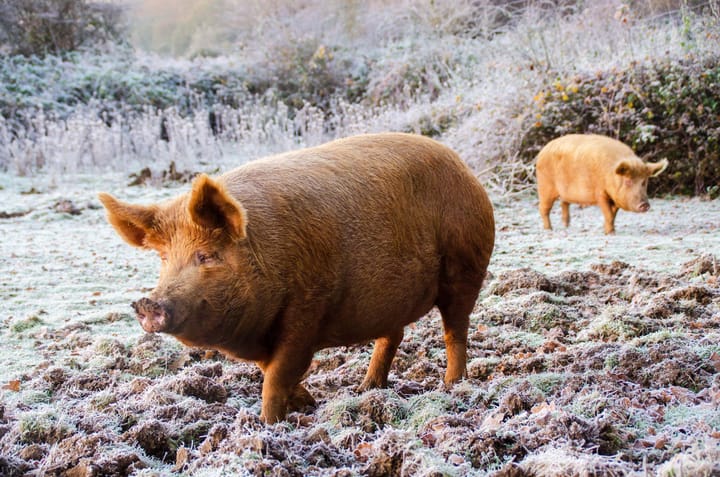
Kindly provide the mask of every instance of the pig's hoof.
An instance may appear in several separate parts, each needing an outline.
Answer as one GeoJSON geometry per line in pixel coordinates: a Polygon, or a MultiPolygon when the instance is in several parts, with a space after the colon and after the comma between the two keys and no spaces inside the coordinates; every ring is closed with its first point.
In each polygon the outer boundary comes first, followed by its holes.
{"type": "Polygon", "coordinates": [[[446,376],[444,380],[442,385],[445,391],[450,391],[458,383],[467,377],[467,373],[463,372],[462,374],[453,376],[446,376]]]}
{"type": "Polygon", "coordinates": [[[310,408],[315,409],[317,404],[315,400],[312,396],[302,385],[298,385],[293,391],[288,400],[288,409],[291,411],[301,411],[305,409],[310,408]]]}
{"type": "Polygon", "coordinates": [[[366,378],[356,389],[356,393],[363,393],[370,390],[375,389],[381,389],[387,387],[387,382],[383,382],[380,380],[366,378]]]}
{"type": "Polygon", "coordinates": [[[270,425],[275,424],[281,421],[284,417],[284,415],[270,415],[262,413],[261,412],[260,419],[261,421],[266,424],[270,425]]]}

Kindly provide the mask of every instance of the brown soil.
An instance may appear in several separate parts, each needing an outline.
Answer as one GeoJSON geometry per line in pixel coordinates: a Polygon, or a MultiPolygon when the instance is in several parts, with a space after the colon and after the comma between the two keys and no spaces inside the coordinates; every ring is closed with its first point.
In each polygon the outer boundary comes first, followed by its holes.
{"type": "MultiPolygon", "coordinates": [[[[490,279],[472,318],[467,379],[448,392],[441,384],[445,360],[439,316],[434,312],[409,329],[393,366],[390,388],[357,394],[372,345],[325,350],[317,355],[305,383],[319,405],[290,414],[286,422],[267,427],[258,420],[262,376],[253,364],[229,362],[219,355],[180,347],[170,338],[148,334],[130,344],[109,337],[91,340],[83,326],[70,326],[53,334],[53,348],[67,358],[45,361],[5,387],[16,397],[0,405],[0,475],[223,475],[303,476],[308,475],[483,475],[506,476],[583,475],[720,475],[720,271],[717,258],[705,254],[681,266],[674,275],[654,272],[617,261],[592,265],[589,270],[546,274],[526,268],[505,271],[490,279]]],[[[133,327],[130,316],[107,318],[125,320],[133,327]]]]}

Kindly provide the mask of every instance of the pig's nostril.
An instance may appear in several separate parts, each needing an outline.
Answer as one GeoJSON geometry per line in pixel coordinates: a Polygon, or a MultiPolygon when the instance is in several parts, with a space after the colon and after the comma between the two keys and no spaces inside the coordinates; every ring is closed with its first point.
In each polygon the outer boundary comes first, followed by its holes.
{"type": "Polygon", "coordinates": [[[639,211],[643,212],[647,212],[650,208],[650,204],[646,202],[639,205],[639,211]]]}

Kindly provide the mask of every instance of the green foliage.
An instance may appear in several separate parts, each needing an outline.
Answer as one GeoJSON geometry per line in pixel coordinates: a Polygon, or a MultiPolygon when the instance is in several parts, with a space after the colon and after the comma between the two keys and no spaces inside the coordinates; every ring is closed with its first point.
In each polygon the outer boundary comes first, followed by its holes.
{"type": "MultiPolygon", "coordinates": [[[[720,182],[720,56],[701,60],[688,55],[682,62],[658,60],[642,64],[634,63],[622,70],[600,71],[593,75],[577,75],[571,78],[558,77],[553,84],[535,96],[535,106],[522,141],[523,158],[530,163],[542,146],[555,137],[571,133],[593,133],[611,136],[631,146],[639,156],[655,161],[666,157],[670,163],[668,170],[649,183],[650,194],[673,193],[717,196],[720,182]]],[[[519,177],[523,182],[529,178],[519,177]]]]}
{"type": "Polygon", "coordinates": [[[28,317],[28,318],[16,321],[12,324],[10,328],[12,332],[17,333],[21,333],[44,323],[42,319],[36,315],[32,315],[28,317]]]}
{"type": "Polygon", "coordinates": [[[0,57],[0,114],[15,129],[22,128],[41,112],[52,119],[64,119],[78,109],[89,106],[98,111],[108,125],[119,119],[130,119],[133,115],[147,111],[162,111],[172,108],[185,117],[199,111],[211,112],[220,107],[238,108],[255,96],[264,96],[269,102],[286,104],[290,116],[307,104],[320,107],[323,112],[329,110],[330,103],[339,97],[355,102],[365,93],[363,70],[334,59],[333,53],[321,45],[298,44],[290,48],[261,71],[247,66],[227,62],[203,63],[198,68],[178,68],[171,64],[155,67],[139,61],[130,50],[107,55],[73,53],[60,56],[29,57],[17,56],[0,57]]]}
{"type": "Polygon", "coordinates": [[[557,373],[545,372],[528,376],[527,380],[545,396],[550,395],[557,390],[559,386],[563,384],[566,378],[563,374],[557,373]]]}
{"type": "Polygon", "coordinates": [[[101,43],[121,40],[123,33],[121,21],[122,8],[114,3],[83,0],[0,0],[0,46],[4,45],[11,53],[29,56],[34,55],[57,54],[76,50],[84,46],[91,46],[101,43]]]}
{"type": "Polygon", "coordinates": [[[408,404],[408,413],[406,421],[404,425],[406,429],[416,431],[428,422],[449,412],[454,407],[459,403],[446,393],[435,392],[431,392],[411,398],[408,404]]]}
{"type": "Polygon", "coordinates": [[[33,443],[42,442],[55,443],[60,441],[74,431],[74,426],[60,417],[52,410],[47,410],[29,411],[21,415],[18,420],[18,428],[20,432],[20,441],[26,443],[33,443]]]}

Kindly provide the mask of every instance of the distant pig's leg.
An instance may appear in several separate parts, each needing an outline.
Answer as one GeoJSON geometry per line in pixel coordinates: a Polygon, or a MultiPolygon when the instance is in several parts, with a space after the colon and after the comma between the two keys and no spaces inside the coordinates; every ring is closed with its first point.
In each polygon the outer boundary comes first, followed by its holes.
{"type": "Polygon", "coordinates": [[[552,230],[550,219],[550,212],[556,199],[555,197],[551,198],[545,195],[540,195],[539,200],[539,211],[542,218],[543,222],[544,229],[552,230]]]}
{"type": "Polygon", "coordinates": [[[570,223],[570,214],[569,209],[570,205],[568,202],[561,200],[562,216],[563,223],[565,227],[568,227],[570,223]]]}
{"type": "Polygon", "coordinates": [[[316,402],[312,395],[307,390],[302,384],[297,384],[293,390],[289,399],[288,406],[289,411],[297,411],[301,410],[306,407],[316,407],[316,402]]]}
{"type": "Polygon", "coordinates": [[[605,234],[615,234],[614,222],[618,209],[611,200],[607,197],[602,197],[598,202],[599,207],[600,207],[604,217],[604,228],[605,234]]]}
{"type": "Polygon", "coordinates": [[[369,389],[387,387],[387,380],[392,361],[403,338],[404,332],[403,327],[387,336],[379,338],[375,341],[374,349],[366,376],[359,388],[361,392],[369,389]]]}

